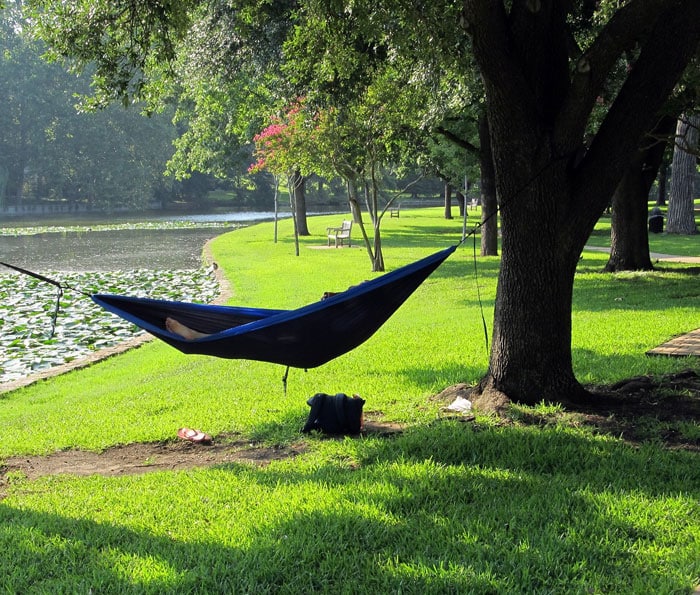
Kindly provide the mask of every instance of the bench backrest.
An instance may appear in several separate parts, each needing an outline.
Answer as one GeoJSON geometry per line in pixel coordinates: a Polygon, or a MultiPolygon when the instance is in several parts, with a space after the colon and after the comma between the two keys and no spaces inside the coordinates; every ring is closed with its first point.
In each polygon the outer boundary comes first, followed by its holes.
{"type": "Polygon", "coordinates": [[[338,235],[340,237],[349,237],[351,230],[352,225],[352,221],[346,220],[347,221],[343,221],[341,226],[341,230],[338,235]]]}

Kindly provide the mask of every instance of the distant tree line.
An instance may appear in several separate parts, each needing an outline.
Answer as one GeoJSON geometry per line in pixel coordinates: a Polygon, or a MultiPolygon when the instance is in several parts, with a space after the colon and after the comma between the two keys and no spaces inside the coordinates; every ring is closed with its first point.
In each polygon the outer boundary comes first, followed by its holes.
{"type": "MultiPolygon", "coordinates": [[[[180,208],[201,209],[216,204],[271,209],[274,192],[272,177],[265,173],[252,175],[247,172],[252,160],[253,145],[239,147],[236,157],[228,160],[229,167],[224,170],[191,167],[183,174],[175,154],[177,142],[188,128],[188,121],[181,116],[174,122],[176,107],[174,103],[146,115],[146,103],[112,103],[95,107],[85,100],[91,93],[90,81],[94,71],[75,73],[66,70],[63,64],[47,62],[43,57],[46,49],[43,43],[32,36],[21,3],[6,5],[0,13],[0,87],[4,93],[3,109],[0,113],[0,213],[35,213],[134,210],[180,208]]],[[[309,179],[306,190],[314,205],[344,204],[345,189],[341,181],[328,180],[317,176],[309,179]]],[[[417,191],[425,195],[437,195],[440,191],[439,182],[426,180],[417,191]]]]}
{"type": "Polygon", "coordinates": [[[17,7],[7,6],[0,21],[2,52],[0,56],[0,86],[4,91],[3,109],[0,113],[0,207],[28,208],[42,202],[74,209],[146,208],[155,201],[164,202],[176,199],[179,189],[162,174],[173,151],[172,143],[175,131],[166,112],[144,119],[137,107],[126,109],[116,106],[98,111],[77,110],[77,94],[89,92],[89,78],[68,73],[58,64],[49,64],[42,59],[43,45],[29,36],[22,16],[17,7]]]}

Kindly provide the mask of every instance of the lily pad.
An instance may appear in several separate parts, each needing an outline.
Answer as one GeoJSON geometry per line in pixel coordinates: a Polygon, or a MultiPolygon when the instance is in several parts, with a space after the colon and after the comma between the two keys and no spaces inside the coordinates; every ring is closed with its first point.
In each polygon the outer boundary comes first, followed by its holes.
{"type": "Polygon", "coordinates": [[[45,272],[41,274],[81,291],[66,291],[61,299],[55,327],[52,333],[52,320],[56,305],[56,287],[16,273],[0,274],[0,319],[2,326],[0,337],[0,383],[16,380],[39,370],[44,370],[88,355],[97,349],[114,346],[143,332],[129,322],[101,309],[82,293],[116,293],[163,299],[209,303],[218,295],[219,288],[212,269],[177,271],[144,270],[68,273],[45,272]]]}

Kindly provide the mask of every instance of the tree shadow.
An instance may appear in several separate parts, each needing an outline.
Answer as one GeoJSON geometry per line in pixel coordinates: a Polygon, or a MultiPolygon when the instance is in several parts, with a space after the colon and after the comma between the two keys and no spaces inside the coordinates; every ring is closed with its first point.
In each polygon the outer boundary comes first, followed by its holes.
{"type": "Polygon", "coordinates": [[[55,502],[63,497],[82,498],[85,511],[117,506],[132,512],[113,510],[113,518],[130,518],[128,525],[89,519],[90,511],[79,518],[36,510],[17,493],[18,507],[10,499],[0,504],[0,535],[3,589],[13,592],[51,591],[150,592],[464,592],[497,593],[516,588],[525,592],[607,590],[623,577],[652,591],[660,584],[679,592],[689,587],[686,581],[693,569],[666,569],[667,576],[653,564],[655,554],[636,549],[646,543],[664,542],[670,556],[678,556],[694,527],[682,505],[697,499],[700,474],[696,458],[681,452],[630,448],[622,443],[558,428],[483,426],[443,421],[408,431],[391,440],[377,438],[340,441],[334,455],[308,466],[289,462],[260,468],[235,463],[170,476],[172,489],[164,503],[163,487],[147,476],[115,479],[109,484],[118,496],[72,489],[70,482],[30,486],[36,495],[48,487],[55,502]],[[650,516],[668,500],[676,505],[655,523],[623,512],[626,499],[640,496],[650,516]],[[158,524],[165,506],[182,510],[182,524],[165,530],[158,524]],[[682,527],[670,542],[666,530],[674,520],[682,527]],[[152,494],[152,499],[129,496],[133,490],[152,494]],[[228,537],[226,527],[239,527],[238,538],[228,537]],[[150,568],[146,574],[137,570],[141,562],[150,568]],[[262,516],[254,510],[261,506],[268,512],[262,516]]]}

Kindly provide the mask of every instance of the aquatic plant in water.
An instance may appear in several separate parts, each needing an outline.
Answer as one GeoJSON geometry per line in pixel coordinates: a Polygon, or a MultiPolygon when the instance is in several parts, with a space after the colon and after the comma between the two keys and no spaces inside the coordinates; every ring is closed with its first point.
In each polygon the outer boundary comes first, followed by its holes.
{"type": "MultiPolygon", "coordinates": [[[[134,325],[104,310],[78,291],[66,290],[60,300],[60,308],[53,334],[52,318],[56,304],[57,287],[30,277],[9,272],[0,272],[0,384],[23,378],[34,372],[60,365],[86,356],[99,349],[113,346],[144,332],[134,325]]],[[[199,270],[171,271],[143,270],[69,273],[63,272],[41,272],[47,276],[86,293],[114,293],[163,299],[209,303],[218,295],[219,287],[212,268],[199,270]]]]}

